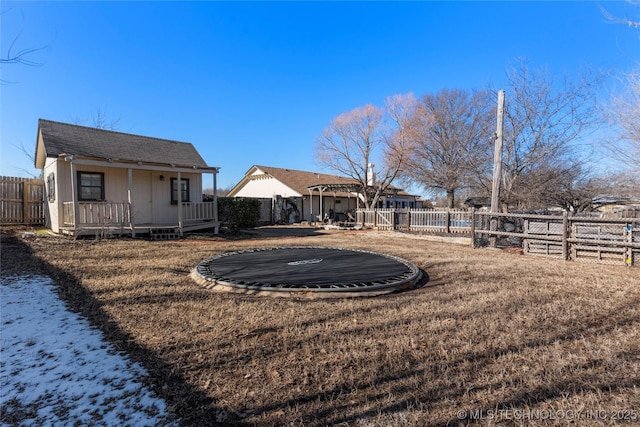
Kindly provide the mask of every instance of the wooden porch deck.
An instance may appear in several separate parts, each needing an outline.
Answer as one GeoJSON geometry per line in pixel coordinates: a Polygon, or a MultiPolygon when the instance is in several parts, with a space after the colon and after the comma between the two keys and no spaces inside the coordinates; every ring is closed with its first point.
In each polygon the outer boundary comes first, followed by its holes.
{"type": "Polygon", "coordinates": [[[133,227],[129,225],[122,226],[118,225],[99,225],[91,224],[81,225],[80,227],[68,226],[61,227],[60,231],[63,234],[76,237],[82,236],[111,237],[130,236],[135,237],[141,235],[150,235],[155,231],[160,231],[177,233],[181,235],[188,232],[209,229],[214,229],[219,227],[219,221],[203,221],[191,223],[180,228],[179,224],[137,224],[133,227]]]}
{"type": "Polygon", "coordinates": [[[187,203],[183,205],[182,222],[177,219],[175,223],[136,223],[132,221],[130,204],[122,202],[78,203],[78,214],[73,213],[73,203],[65,202],[64,207],[64,225],[59,229],[63,234],[76,236],[89,236],[104,237],[150,235],[157,233],[172,233],[181,236],[186,232],[211,228],[217,231],[219,225],[213,202],[187,203]]]}

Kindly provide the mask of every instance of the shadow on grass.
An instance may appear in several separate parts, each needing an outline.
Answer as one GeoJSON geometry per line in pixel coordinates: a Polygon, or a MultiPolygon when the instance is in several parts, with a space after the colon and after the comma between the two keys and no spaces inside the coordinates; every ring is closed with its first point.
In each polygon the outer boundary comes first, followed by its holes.
{"type": "Polygon", "coordinates": [[[213,399],[195,388],[185,380],[178,370],[166,363],[151,350],[137,343],[131,335],[122,330],[102,308],[100,302],[85,288],[77,277],[48,263],[36,256],[29,245],[17,237],[2,235],[1,244],[1,260],[2,274],[31,275],[37,274],[47,276],[53,279],[59,295],[69,309],[87,318],[91,324],[100,330],[104,336],[117,350],[126,353],[129,359],[142,365],[148,373],[151,383],[147,385],[172,408],[174,413],[180,417],[182,425],[188,426],[215,425],[224,425],[243,426],[242,422],[232,415],[220,410],[213,399]]]}
{"type": "MultiPolygon", "coordinates": [[[[465,385],[432,386],[424,382],[419,388],[407,385],[407,380],[411,379],[415,382],[454,371],[462,377],[472,379],[480,371],[498,363],[502,356],[524,354],[530,351],[597,337],[618,328],[637,327],[640,323],[640,316],[634,316],[622,321],[614,321],[609,324],[590,322],[564,333],[558,333],[542,339],[536,339],[466,354],[441,364],[426,365],[421,363],[413,369],[380,369],[369,372],[369,376],[361,376],[355,383],[346,381],[328,389],[303,395],[252,409],[256,413],[272,413],[284,407],[293,408],[302,407],[309,404],[320,408],[307,415],[305,426],[318,426],[327,425],[327,419],[333,425],[380,425],[368,421],[384,415],[402,415],[421,407],[427,414],[431,406],[445,402],[459,402],[471,394],[485,391],[498,390],[506,385],[498,380],[477,387],[465,385]],[[393,402],[377,405],[373,408],[355,409],[348,404],[348,399],[335,398],[349,395],[355,391],[361,396],[366,395],[366,402],[388,402],[390,393],[394,395],[393,402]]],[[[570,371],[588,370],[582,374],[555,379],[551,384],[525,386],[514,392],[506,399],[497,399],[473,405],[463,404],[451,407],[451,419],[427,421],[420,424],[441,427],[485,422],[498,411],[507,411],[521,410],[524,415],[527,409],[540,404],[579,395],[586,391],[600,396],[626,390],[635,390],[640,384],[640,378],[631,376],[623,380],[612,380],[590,371],[606,372],[607,362],[594,360],[586,363],[577,361],[564,368],[570,371]],[[484,417],[484,421],[468,418],[471,413],[484,417]],[[467,414],[461,417],[455,414],[467,414]]],[[[274,357],[278,354],[263,354],[257,348],[257,357],[274,357]]],[[[602,407],[588,408],[584,411],[604,411],[602,407]]],[[[392,418],[399,425],[414,425],[401,422],[401,418],[392,418]]],[[[535,425],[544,424],[544,419],[538,420],[532,419],[535,425]]],[[[270,420],[256,425],[267,426],[274,422],[270,420]]],[[[366,365],[375,366],[377,362],[372,358],[366,365]]],[[[611,315],[626,308],[619,306],[611,315]]],[[[626,353],[621,351],[618,357],[625,357],[626,353]]],[[[581,421],[568,419],[568,423],[581,421]]]]}
{"type": "Polygon", "coordinates": [[[276,238],[299,237],[308,237],[319,236],[328,233],[323,229],[312,227],[288,226],[266,226],[264,227],[259,227],[252,229],[241,230],[239,234],[249,237],[256,238],[276,238]]]}
{"type": "MultiPolygon", "coordinates": [[[[268,404],[251,408],[252,413],[265,415],[277,413],[283,408],[303,408],[308,405],[317,409],[302,411],[301,425],[315,426],[328,425],[379,425],[368,421],[387,414],[399,425],[415,425],[404,423],[401,416],[418,408],[427,415],[431,406],[451,402],[450,419],[440,418],[424,422],[419,425],[446,426],[472,423],[479,421],[456,415],[463,409],[465,414],[476,413],[486,417],[494,410],[512,411],[532,408],[574,397],[586,392],[599,396],[636,389],[640,384],[639,377],[630,376],[622,380],[606,373],[608,361],[595,359],[589,361],[573,360],[562,369],[573,374],[551,379],[548,373],[539,374],[543,384],[523,384],[514,388],[507,396],[494,395],[469,407],[469,395],[503,389],[506,385],[499,380],[489,381],[476,386],[450,381],[446,387],[426,381],[455,371],[457,378],[467,378],[473,381],[484,369],[489,372],[499,364],[502,357],[518,357],[539,364],[535,355],[541,351],[553,351],[554,347],[565,345],[571,347],[585,340],[597,340],[602,335],[637,327],[640,323],[640,315],[634,314],[620,317],[620,313],[632,312],[637,301],[618,304],[615,308],[601,312],[597,317],[584,317],[582,322],[563,321],[551,326],[551,333],[536,336],[535,331],[511,342],[464,352],[448,360],[416,363],[415,367],[408,369],[381,364],[373,357],[360,362],[365,366],[378,367],[352,381],[343,381],[328,389],[307,392],[268,404]],[[357,403],[369,402],[379,404],[354,407],[346,397],[355,391],[360,397],[357,403]],[[395,396],[390,403],[389,394],[395,396]]],[[[331,320],[347,319],[355,314],[374,314],[386,306],[384,296],[379,304],[331,314],[331,320]]],[[[362,334],[370,328],[354,328],[306,337],[307,341],[320,342],[354,334],[362,334]]],[[[260,348],[256,345],[245,360],[284,358],[279,348],[260,348]]],[[[327,321],[329,317],[320,314],[298,325],[307,327],[327,321]]],[[[263,334],[277,334],[279,329],[270,326],[243,337],[249,338],[263,334]]],[[[266,426],[286,422],[281,419],[270,418],[264,421],[254,421],[254,425],[266,426]]],[[[614,358],[631,358],[633,364],[636,352],[620,350],[614,358]]],[[[402,322],[384,322],[384,328],[400,326],[402,322]]],[[[305,344],[301,341],[288,342],[289,347],[298,347],[305,344]]],[[[232,361],[232,354],[222,357],[232,361]]],[[[585,408],[596,411],[603,407],[585,408]]],[[[567,422],[581,422],[577,419],[567,422]]]]}

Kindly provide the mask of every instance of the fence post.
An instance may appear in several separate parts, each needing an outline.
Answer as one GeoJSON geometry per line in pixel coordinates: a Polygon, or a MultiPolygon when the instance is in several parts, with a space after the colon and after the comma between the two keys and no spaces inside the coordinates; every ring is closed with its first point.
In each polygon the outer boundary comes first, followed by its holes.
{"type": "Polygon", "coordinates": [[[445,233],[448,234],[450,233],[450,218],[451,220],[450,208],[448,208],[446,209],[445,220],[445,233]]]}
{"type": "Polygon", "coordinates": [[[411,209],[407,209],[407,231],[411,231],[411,209]]]}
{"type": "MultiPolygon", "coordinates": [[[[497,231],[498,225],[498,221],[497,217],[491,216],[490,219],[489,227],[490,231],[497,231]]],[[[490,246],[494,248],[497,247],[497,235],[493,234],[490,234],[490,239],[489,237],[490,242],[490,246]]]]}
{"type": "Polygon", "coordinates": [[[23,194],[22,195],[22,224],[29,224],[29,185],[27,180],[23,180],[22,185],[23,194]]]}
{"type": "Polygon", "coordinates": [[[563,215],[562,240],[562,254],[563,260],[567,261],[569,259],[568,242],[569,232],[568,227],[569,229],[568,222],[569,224],[568,217],[568,212],[564,210],[563,215]]]}
{"type": "Polygon", "coordinates": [[[472,248],[476,249],[475,230],[475,207],[471,207],[471,244],[472,248]]]}
{"type": "MultiPolygon", "coordinates": [[[[634,261],[633,256],[633,250],[631,246],[630,246],[626,248],[626,251],[625,264],[630,267],[632,266],[634,261]]],[[[633,241],[633,224],[634,223],[630,222],[626,224],[625,229],[627,233],[627,241],[630,245],[633,241]]]]}

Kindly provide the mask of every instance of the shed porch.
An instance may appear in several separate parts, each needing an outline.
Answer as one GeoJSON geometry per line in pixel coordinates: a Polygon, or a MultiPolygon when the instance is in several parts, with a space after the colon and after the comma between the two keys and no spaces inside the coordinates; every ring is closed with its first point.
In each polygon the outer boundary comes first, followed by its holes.
{"type": "Polygon", "coordinates": [[[182,202],[178,208],[179,213],[175,223],[160,223],[136,222],[131,203],[125,202],[108,202],[63,202],[63,224],[60,230],[63,234],[75,236],[88,235],[108,236],[121,235],[130,235],[134,237],[141,234],[150,234],[154,231],[163,230],[181,235],[186,232],[212,228],[216,231],[220,227],[216,212],[217,202],[182,202]]]}

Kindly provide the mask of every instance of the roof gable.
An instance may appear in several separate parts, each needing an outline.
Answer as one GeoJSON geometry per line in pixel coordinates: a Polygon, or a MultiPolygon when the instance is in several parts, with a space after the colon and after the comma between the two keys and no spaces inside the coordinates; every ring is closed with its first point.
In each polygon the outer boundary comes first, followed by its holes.
{"type": "Polygon", "coordinates": [[[182,142],[125,133],[39,119],[36,147],[36,167],[43,168],[45,157],[57,157],[64,154],[111,160],[152,163],[191,167],[209,167],[191,143],[182,142]]]}

